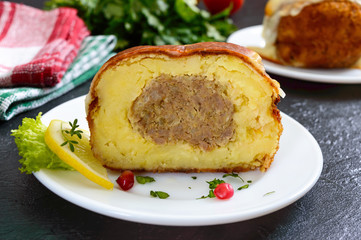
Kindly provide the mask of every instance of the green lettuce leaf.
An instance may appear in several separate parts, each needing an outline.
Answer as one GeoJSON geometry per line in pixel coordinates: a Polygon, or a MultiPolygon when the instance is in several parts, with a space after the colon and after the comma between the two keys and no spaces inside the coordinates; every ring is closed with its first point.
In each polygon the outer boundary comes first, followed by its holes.
{"type": "Polygon", "coordinates": [[[15,142],[18,149],[19,155],[23,158],[19,160],[22,166],[19,170],[28,174],[30,174],[43,168],[54,169],[73,170],[73,168],[68,165],[56,156],[47,146],[44,139],[44,135],[47,128],[41,121],[41,113],[39,113],[36,119],[28,118],[24,118],[22,121],[22,125],[20,125],[18,129],[11,130],[12,134],[11,135],[15,137],[15,142]]]}

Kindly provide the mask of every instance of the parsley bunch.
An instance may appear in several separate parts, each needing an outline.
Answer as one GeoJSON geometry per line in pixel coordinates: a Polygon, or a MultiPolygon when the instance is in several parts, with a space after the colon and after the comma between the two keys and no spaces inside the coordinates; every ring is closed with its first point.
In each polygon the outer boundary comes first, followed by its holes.
{"type": "Polygon", "coordinates": [[[236,28],[228,17],[231,9],[231,7],[218,14],[212,16],[209,12],[198,8],[196,0],[89,0],[50,0],[45,3],[46,9],[51,9],[59,7],[70,7],[78,9],[78,14],[84,21],[93,35],[109,34],[113,34],[117,36],[118,40],[116,48],[120,50],[134,46],[141,45],[189,44],[198,42],[217,41],[224,41],[236,28]]]}

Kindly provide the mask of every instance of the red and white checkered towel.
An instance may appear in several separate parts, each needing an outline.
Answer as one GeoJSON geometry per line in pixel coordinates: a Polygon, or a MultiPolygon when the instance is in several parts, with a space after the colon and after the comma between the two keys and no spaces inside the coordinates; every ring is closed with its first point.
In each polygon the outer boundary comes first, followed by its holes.
{"type": "Polygon", "coordinates": [[[0,2],[0,87],[17,86],[31,86],[48,87],[56,85],[61,79],[65,72],[76,56],[83,39],[90,34],[83,21],[78,17],[76,9],[66,8],[60,8],[49,11],[44,11],[20,4],[6,2],[0,2]]]}

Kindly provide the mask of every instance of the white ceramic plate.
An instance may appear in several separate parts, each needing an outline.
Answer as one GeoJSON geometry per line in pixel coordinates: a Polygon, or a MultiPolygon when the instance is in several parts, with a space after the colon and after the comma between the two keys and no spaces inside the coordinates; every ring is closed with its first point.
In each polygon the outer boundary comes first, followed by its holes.
{"type": "MultiPolygon", "coordinates": [[[[280,65],[266,60],[263,60],[264,65],[266,70],[270,73],[276,74],[297,79],[310,81],[317,82],[332,83],[343,84],[350,84],[361,83],[361,70],[357,69],[312,69],[298,68],[280,65]]],[[[237,44],[242,46],[265,47],[265,42],[262,36],[262,25],[258,25],[256,26],[250,27],[239,30],[230,35],[226,42],[237,44]]]]}
{"type": "MultiPolygon", "coordinates": [[[[252,181],[248,189],[238,190],[230,200],[208,199],[196,199],[204,195],[208,195],[208,185],[205,181],[211,181],[215,178],[222,178],[223,173],[209,173],[189,174],[183,173],[145,174],[155,178],[157,182],[141,185],[136,183],[132,189],[126,192],[120,190],[116,184],[112,191],[103,189],[76,172],[56,170],[44,170],[34,173],[35,177],[45,186],[59,196],[79,206],[101,214],[120,219],[143,223],[162,225],[185,226],[211,225],[235,222],[258,217],[278,210],[298,200],[312,188],[318,179],[322,170],[323,160],[320,148],[313,136],[300,124],[285,114],[281,114],[284,127],[284,131],[280,141],[280,148],[270,169],[265,173],[255,171],[240,174],[245,181],[250,180],[252,181]],[[150,197],[150,190],[163,191],[171,194],[167,200],[150,197]],[[196,175],[197,179],[191,177],[196,175]]],[[[53,119],[60,119],[66,121],[72,121],[77,117],[81,128],[87,129],[84,108],[84,95],[60,105],[45,114],[42,119],[43,123],[47,124],[53,119]]],[[[235,189],[246,184],[235,178],[227,177],[226,181],[232,184],[235,189]]],[[[114,182],[120,173],[109,171],[110,179],[114,182]]]]}

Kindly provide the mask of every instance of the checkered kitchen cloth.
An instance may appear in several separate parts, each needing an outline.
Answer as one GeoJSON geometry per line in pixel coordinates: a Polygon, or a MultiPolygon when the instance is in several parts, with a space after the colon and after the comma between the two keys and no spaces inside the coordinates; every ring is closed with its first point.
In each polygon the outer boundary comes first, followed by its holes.
{"type": "Polygon", "coordinates": [[[45,11],[24,5],[4,1],[0,1],[0,87],[25,86],[50,87],[54,86],[61,81],[64,74],[77,55],[81,44],[84,38],[90,34],[82,19],[77,16],[77,10],[70,8],[59,8],[49,11],[45,11]]]}
{"type": "Polygon", "coordinates": [[[62,95],[93,77],[99,69],[114,53],[112,53],[116,43],[116,37],[112,35],[107,36],[90,36],[85,38],[82,44],[77,57],[63,76],[62,81],[53,87],[43,88],[28,87],[6,88],[0,88],[0,120],[9,120],[15,115],[28,110],[41,106],[49,101],[62,95]]]}

